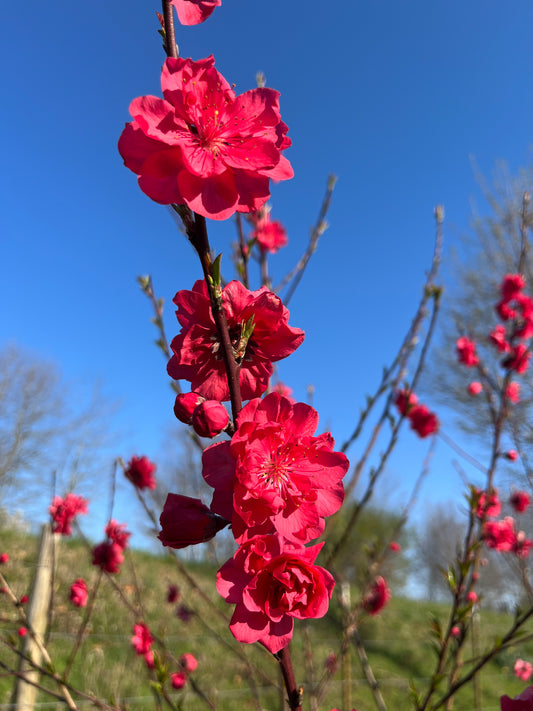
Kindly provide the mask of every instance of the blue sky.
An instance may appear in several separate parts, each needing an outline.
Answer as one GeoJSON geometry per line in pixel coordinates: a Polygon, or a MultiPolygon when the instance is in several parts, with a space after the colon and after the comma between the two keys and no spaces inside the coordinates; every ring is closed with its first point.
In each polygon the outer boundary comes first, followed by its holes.
{"type": "MultiPolygon", "coordinates": [[[[433,207],[445,204],[447,246],[455,245],[468,224],[471,196],[479,196],[469,157],[474,156],[482,172],[489,176],[497,159],[506,159],[513,171],[528,162],[533,132],[533,49],[529,29],[533,24],[531,1],[428,0],[337,3],[226,0],[203,26],[176,29],[181,55],[199,59],[214,53],[217,68],[240,92],[253,87],[257,70],[265,72],[268,86],[281,91],[281,112],[294,145],[287,153],[296,177],[272,189],[273,215],[287,226],[290,244],[270,265],[275,280],[286,273],[303,251],[330,172],[338,177],[327,231],[290,306],[291,324],[306,330],[306,341],[295,355],[280,364],[280,376],[302,400],[309,382],[316,386],[315,406],[339,442],[349,434],[362,403],[400,342],[416,306],[433,247],[433,207]]],[[[2,112],[1,298],[0,345],[12,340],[60,364],[67,379],[85,383],[101,380],[109,397],[121,402],[115,455],[159,454],[166,429],[173,423],[171,394],[162,357],[154,346],[149,306],[136,285],[137,274],[152,274],[158,295],[167,302],[166,325],[169,339],[178,331],[170,300],[178,289],[190,288],[201,273],[193,253],[164,208],[153,203],[137,188],[135,176],[123,167],[116,145],[133,97],[160,93],[159,72],[164,58],[155,16],[160,4],[133,0],[125,6],[106,2],[74,3],[56,0],[52,3],[0,4],[2,112]]],[[[405,431],[406,448],[389,472],[393,487],[405,492],[418,470],[422,447],[405,431]]],[[[208,226],[213,247],[224,254],[225,275],[231,277],[230,252],[235,229],[229,221],[208,226]]],[[[445,473],[431,489],[433,496],[460,498],[446,452],[437,460],[445,473]]]]}

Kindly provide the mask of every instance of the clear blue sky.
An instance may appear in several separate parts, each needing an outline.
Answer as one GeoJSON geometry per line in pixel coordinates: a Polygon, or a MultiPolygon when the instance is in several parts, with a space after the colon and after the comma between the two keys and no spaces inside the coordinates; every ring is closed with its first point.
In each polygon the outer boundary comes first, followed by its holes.
{"type": "MultiPolygon", "coordinates": [[[[339,176],[327,231],[291,305],[291,324],[306,330],[306,342],[293,357],[281,363],[280,376],[304,400],[308,382],[316,386],[315,405],[339,442],[349,434],[366,392],[372,390],[405,331],[415,308],[433,247],[433,206],[442,202],[446,208],[448,245],[468,224],[470,195],[479,194],[468,158],[474,155],[482,171],[490,175],[496,159],[506,159],[513,170],[528,161],[533,132],[533,6],[529,0],[432,0],[352,2],[225,0],[203,26],[176,29],[181,55],[198,59],[214,53],[217,68],[241,92],[253,87],[257,70],[265,72],[268,86],[281,91],[281,112],[294,145],[287,153],[296,177],[272,189],[273,215],[285,223],[291,244],[270,264],[276,281],[302,253],[330,172],[339,176]]],[[[0,344],[13,340],[60,364],[68,380],[102,380],[109,396],[123,402],[118,424],[127,432],[117,442],[116,455],[146,454],[157,457],[165,429],[172,420],[172,399],[161,355],[154,346],[149,306],[136,286],[135,275],[151,273],[159,295],[167,301],[166,327],[170,339],[178,331],[170,301],[178,289],[190,288],[200,273],[194,254],[164,209],[139,192],[134,175],[124,167],[115,147],[134,96],[159,93],[160,67],[164,59],[155,14],[161,5],[148,1],[72,3],[58,1],[0,4],[2,116],[1,300],[0,344]]],[[[225,276],[231,277],[230,244],[234,237],[232,221],[210,225],[210,238],[216,251],[224,253],[225,276]]],[[[418,464],[406,472],[405,459],[394,466],[392,475],[402,486],[418,472],[418,464]]],[[[447,498],[458,491],[440,483],[435,490],[447,498]]]]}

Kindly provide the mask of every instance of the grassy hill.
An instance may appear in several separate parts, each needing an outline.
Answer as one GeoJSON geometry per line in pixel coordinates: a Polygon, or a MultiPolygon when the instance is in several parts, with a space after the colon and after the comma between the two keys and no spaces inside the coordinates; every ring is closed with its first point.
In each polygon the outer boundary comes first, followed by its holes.
{"type": "MultiPolygon", "coordinates": [[[[170,556],[131,551],[119,575],[113,577],[116,587],[104,575],[92,614],[69,678],[75,687],[128,709],[154,709],[153,691],[143,658],[136,656],[131,646],[132,625],[143,618],[158,639],[165,644],[175,658],[188,651],[200,662],[191,679],[218,711],[282,710],[277,663],[260,645],[238,645],[227,628],[232,609],[215,593],[215,568],[207,564],[189,563],[183,573],[170,556]],[[166,598],[169,583],[180,587],[180,600],[170,605],[166,598]],[[181,620],[175,613],[182,604],[192,613],[189,621],[181,620]],[[191,576],[199,583],[196,589],[187,577],[191,576]]],[[[358,629],[389,711],[411,709],[408,692],[411,678],[422,689],[433,668],[434,658],[430,643],[429,622],[432,615],[445,620],[446,606],[394,597],[380,616],[368,620],[358,629]]],[[[86,610],[75,608],[69,601],[70,583],[83,576],[92,587],[99,573],[90,563],[89,552],[81,541],[62,539],[59,545],[54,590],[54,609],[48,645],[55,669],[62,673],[86,610]]],[[[304,709],[310,709],[311,684],[321,678],[327,656],[339,649],[340,634],[337,603],[332,600],[331,613],[326,619],[297,624],[292,649],[296,678],[304,687],[304,709]]],[[[368,711],[375,708],[356,649],[352,646],[347,662],[339,668],[320,707],[321,711],[333,709],[368,711]]],[[[519,693],[526,684],[516,679],[511,671],[516,657],[533,660],[533,642],[523,642],[488,664],[481,676],[484,711],[499,709],[499,695],[519,693]]],[[[0,552],[7,551],[11,561],[0,569],[18,597],[29,592],[36,564],[38,541],[30,536],[0,530],[0,552]]],[[[480,614],[478,651],[483,651],[493,639],[503,634],[511,622],[510,616],[482,610],[480,614]]],[[[0,596],[0,634],[4,639],[10,635],[18,644],[16,611],[5,593],[0,596]]],[[[186,710],[209,708],[189,684],[182,693],[170,689],[170,698],[186,710]]],[[[471,684],[458,693],[453,708],[457,711],[475,710],[471,684]]],[[[0,679],[0,708],[9,702],[13,679],[2,675],[0,679]]],[[[0,663],[16,665],[15,654],[4,643],[0,649],[0,663]]],[[[66,708],[41,693],[38,699],[45,709],[66,708]]],[[[170,673],[177,670],[176,661],[167,661],[170,673]]]]}

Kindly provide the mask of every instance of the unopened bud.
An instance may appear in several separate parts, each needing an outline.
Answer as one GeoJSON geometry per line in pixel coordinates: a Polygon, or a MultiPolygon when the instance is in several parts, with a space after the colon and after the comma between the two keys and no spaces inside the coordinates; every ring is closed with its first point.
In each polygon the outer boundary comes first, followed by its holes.
{"type": "Polygon", "coordinates": [[[177,419],[186,424],[191,424],[193,412],[197,406],[205,400],[201,395],[195,392],[191,392],[189,393],[181,393],[177,395],[174,407],[174,412],[177,419]]]}
{"type": "Polygon", "coordinates": [[[225,407],[219,402],[215,400],[207,400],[200,403],[195,409],[192,415],[192,425],[195,431],[199,436],[213,438],[222,432],[227,426],[229,422],[229,416],[225,407]]]}

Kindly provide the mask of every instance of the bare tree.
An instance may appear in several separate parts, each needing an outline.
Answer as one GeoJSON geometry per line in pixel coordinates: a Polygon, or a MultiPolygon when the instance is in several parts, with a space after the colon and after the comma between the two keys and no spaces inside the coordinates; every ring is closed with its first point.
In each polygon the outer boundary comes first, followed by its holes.
{"type": "Polygon", "coordinates": [[[53,480],[58,493],[71,489],[88,476],[100,465],[98,454],[102,449],[109,432],[109,422],[114,409],[98,390],[82,396],[64,381],[57,365],[43,360],[12,343],[0,350],[0,509],[11,510],[18,504],[26,504],[45,491],[48,500],[53,480]]]}

